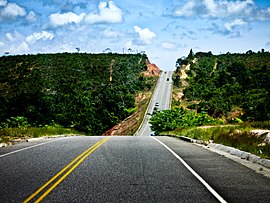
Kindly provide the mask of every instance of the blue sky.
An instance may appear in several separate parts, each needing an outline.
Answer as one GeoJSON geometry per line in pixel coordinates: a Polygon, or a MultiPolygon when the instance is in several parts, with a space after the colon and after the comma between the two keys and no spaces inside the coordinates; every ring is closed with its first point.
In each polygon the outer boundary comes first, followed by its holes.
{"type": "Polygon", "coordinates": [[[78,46],[81,52],[98,53],[102,52],[108,48],[113,52],[122,53],[133,53],[145,51],[152,63],[156,63],[162,70],[174,70],[175,62],[180,56],[186,56],[191,48],[194,52],[203,51],[211,51],[215,54],[231,52],[245,52],[249,50],[258,51],[263,49],[270,51],[270,0],[138,0],[134,1],[122,0],[103,1],[97,0],[0,0],[0,56],[7,52],[14,54],[24,54],[68,52],[75,52],[78,46]]]}

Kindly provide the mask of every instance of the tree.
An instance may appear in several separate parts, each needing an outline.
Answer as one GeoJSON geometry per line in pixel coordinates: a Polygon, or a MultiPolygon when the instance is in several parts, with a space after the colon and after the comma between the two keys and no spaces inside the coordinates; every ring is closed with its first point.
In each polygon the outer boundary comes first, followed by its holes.
{"type": "Polygon", "coordinates": [[[187,58],[188,60],[192,60],[194,58],[194,54],[192,49],[191,48],[187,58]]]}

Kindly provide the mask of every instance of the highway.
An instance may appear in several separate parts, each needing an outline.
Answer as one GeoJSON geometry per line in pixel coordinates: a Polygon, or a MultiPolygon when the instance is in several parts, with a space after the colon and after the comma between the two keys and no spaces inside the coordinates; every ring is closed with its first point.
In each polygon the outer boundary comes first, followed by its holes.
{"type": "MultiPolygon", "coordinates": [[[[80,136],[39,140],[18,144],[10,147],[0,148],[0,177],[1,185],[0,202],[100,202],[167,202],[199,202],[253,202],[270,202],[270,182],[268,178],[234,161],[200,146],[174,138],[163,136],[149,136],[149,132],[145,132],[136,136],[114,136],[110,137],[96,136],[80,136]]],[[[164,99],[170,97],[170,92],[166,91],[160,92],[159,88],[163,89],[170,88],[171,79],[170,72],[162,75],[148,110],[152,112],[157,101],[161,109],[170,108],[170,104],[164,99]]]]}
{"type": "Polygon", "coordinates": [[[159,110],[170,109],[171,105],[171,95],[173,82],[172,79],[173,71],[169,71],[165,72],[162,72],[159,79],[154,92],[152,98],[150,102],[144,119],[141,126],[137,132],[136,131],[135,136],[149,136],[153,133],[148,122],[151,117],[152,112],[153,114],[154,108],[155,108],[159,110]]]}

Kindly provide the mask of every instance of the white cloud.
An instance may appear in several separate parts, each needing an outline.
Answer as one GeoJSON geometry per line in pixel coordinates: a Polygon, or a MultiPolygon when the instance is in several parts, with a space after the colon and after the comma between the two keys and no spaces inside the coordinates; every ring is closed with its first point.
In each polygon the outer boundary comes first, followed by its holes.
{"type": "Polygon", "coordinates": [[[0,0],[0,6],[6,6],[7,2],[6,0],[0,0]]]}
{"type": "Polygon", "coordinates": [[[255,9],[253,0],[247,0],[243,1],[234,1],[236,2],[229,1],[225,1],[222,5],[222,2],[219,6],[221,9],[224,4],[225,8],[225,9],[222,11],[228,13],[228,15],[247,15],[251,14],[252,10],[255,9]]]}
{"type": "Polygon", "coordinates": [[[171,50],[175,50],[176,49],[176,45],[173,43],[166,41],[162,43],[161,46],[163,49],[171,50]]]}
{"type": "Polygon", "coordinates": [[[192,1],[188,1],[183,7],[180,7],[175,10],[175,15],[178,16],[182,16],[186,17],[191,16],[195,14],[194,9],[195,8],[197,3],[193,0],[192,1]]]}
{"type": "Polygon", "coordinates": [[[6,6],[7,2],[6,0],[0,0],[0,6],[6,6]]]}
{"type": "Polygon", "coordinates": [[[14,43],[10,45],[7,46],[5,51],[6,51],[12,54],[24,54],[30,51],[29,47],[27,43],[23,41],[23,42],[14,43]]]}
{"type": "Polygon", "coordinates": [[[99,5],[99,11],[98,13],[94,12],[92,12],[86,15],[85,18],[85,22],[90,23],[88,24],[105,23],[121,23],[123,20],[122,12],[120,8],[117,7],[113,1],[108,1],[110,2],[101,2],[99,5]]]}
{"type": "Polygon", "coordinates": [[[85,15],[85,13],[80,13],[82,14],[78,15],[72,12],[66,12],[68,13],[59,14],[61,13],[56,13],[52,14],[49,16],[50,22],[53,27],[63,26],[67,24],[70,24],[74,23],[76,24],[80,23],[83,19],[85,15]]]}
{"type": "Polygon", "coordinates": [[[186,17],[191,16],[212,17],[223,18],[240,16],[241,17],[245,17],[249,18],[256,14],[258,8],[256,6],[253,0],[239,0],[235,1],[229,0],[221,0],[223,1],[217,0],[189,0],[184,4],[176,9],[174,13],[175,16],[186,17]]]}
{"type": "Polygon", "coordinates": [[[26,37],[26,41],[30,43],[34,43],[39,40],[52,40],[54,37],[55,36],[51,33],[44,31],[40,32],[36,32],[26,37]]]}
{"type": "Polygon", "coordinates": [[[25,42],[23,42],[20,44],[15,48],[16,52],[20,53],[24,53],[29,51],[30,50],[27,43],[25,42]]]}
{"type": "Polygon", "coordinates": [[[214,1],[216,0],[204,0],[203,3],[210,14],[211,15],[216,16],[218,11],[218,6],[216,2],[214,1]]]}
{"type": "Polygon", "coordinates": [[[225,27],[227,31],[232,32],[234,28],[240,26],[240,27],[248,25],[247,24],[247,22],[245,22],[241,19],[235,19],[235,20],[228,23],[225,23],[224,26],[225,27]]]}
{"type": "Polygon", "coordinates": [[[26,17],[27,20],[31,22],[32,22],[36,21],[37,17],[35,13],[32,11],[30,11],[26,17]]]}
{"type": "Polygon", "coordinates": [[[5,35],[8,41],[12,42],[16,40],[16,36],[14,36],[10,33],[6,33],[5,35]]]}
{"type": "Polygon", "coordinates": [[[138,33],[140,40],[143,44],[151,44],[152,41],[156,36],[157,35],[148,28],[145,28],[143,29],[138,26],[134,26],[133,28],[136,33],[138,33]]]}
{"type": "Polygon", "coordinates": [[[130,49],[130,48],[135,46],[132,41],[127,41],[124,46],[126,49],[130,49]]]}
{"type": "Polygon", "coordinates": [[[263,20],[270,19],[270,7],[268,7],[264,9],[258,11],[257,16],[258,19],[263,20]]]}
{"type": "Polygon", "coordinates": [[[5,7],[1,8],[0,9],[0,20],[3,19],[8,19],[6,20],[14,19],[19,16],[22,17],[26,15],[27,13],[25,9],[14,3],[7,3],[7,1],[2,1],[1,0],[0,5],[5,7]]]}
{"type": "Polygon", "coordinates": [[[107,38],[115,38],[120,37],[122,33],[118,31],[113,30],[110,28],[108,28],[103,31],[103,35],[107,38]]]}
{"type": "Polygon", "coordinates": [[[4,42],[0,41],[0,47],[2,47],[6,44],[4,42]]]}

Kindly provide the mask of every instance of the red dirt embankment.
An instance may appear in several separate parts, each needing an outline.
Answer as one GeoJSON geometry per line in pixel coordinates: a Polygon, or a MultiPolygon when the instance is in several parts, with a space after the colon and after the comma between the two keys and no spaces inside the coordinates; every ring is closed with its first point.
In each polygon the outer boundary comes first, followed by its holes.
{"type": "MultiPolygon", "coordinates": [[[[136,97],[136,102],[138,109],[135,113],[131,115],[123,121],[110,129],[103,134],[104,136],[121,135],[131,135],[135,132],[133,132],[137,125],[138,126],[139,126],[139,122],[142,118],[144,115],[144,110],[142,109],[146,108],[147,102],[148,101],[149,101],[151,96],[151,92],[145,92],[143,93],[139,93],[136,97]]],[[[146,77],[158,77],[160,73],[160,69],[154,64],[151,64],[149,60],[147,58],[146,63],[147,67],[147,71],[142,72],[142,74],[146,77]]]]}
{"type": "Polygon", "coordinates": [[[143,73],[145,77],[158,76],[160,72],[160,69],[154,64],[150,63],[150,62],[147,58],[146,63],[147,67],[147,71],[143,72],[143,73]]]}

